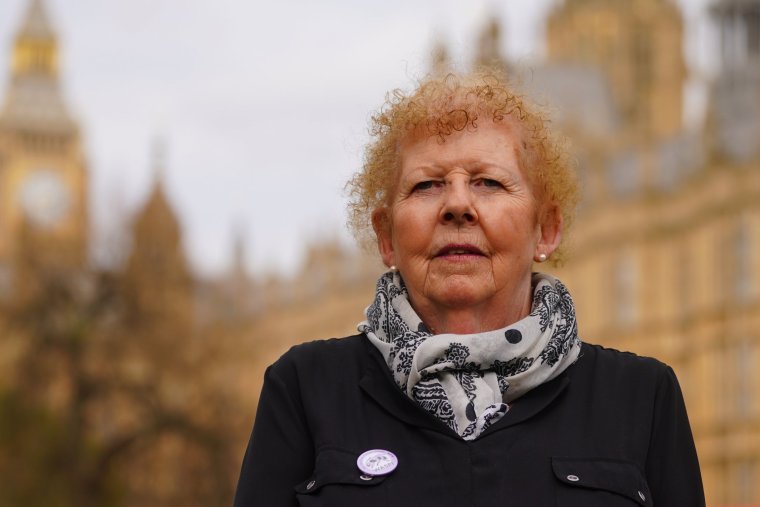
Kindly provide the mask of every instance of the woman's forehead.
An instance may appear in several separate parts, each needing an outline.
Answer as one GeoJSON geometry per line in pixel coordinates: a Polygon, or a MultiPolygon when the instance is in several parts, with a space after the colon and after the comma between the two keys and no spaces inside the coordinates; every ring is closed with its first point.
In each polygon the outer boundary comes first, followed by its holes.
{"type": "Polygon", "coordinates": [[[474,160],[492,153],[496,153],[504,149],[512,151],[517,156],[524,145],[522,129],[515,123],[501,120],[477,124],[460,131],[456,131],[444,136],[429,133],[424,127],[418,127],[414,129],[398,143],[399,166],[403,167],[410,156],[426,156],[436,158],[455,153],[459,156],[465,156],[470,155],[474,160]],[[473,151],[469,153],[460,153],[462,146],[471,147],[473,151]]]}

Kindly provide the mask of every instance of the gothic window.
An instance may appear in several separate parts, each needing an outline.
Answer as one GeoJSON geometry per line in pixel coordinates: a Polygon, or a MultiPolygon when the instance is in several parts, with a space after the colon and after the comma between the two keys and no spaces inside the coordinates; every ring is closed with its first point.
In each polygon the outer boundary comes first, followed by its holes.
{"type": "Polygon", "coordinates": [[[734,20],[731,28],[733,31],[731,41],[734,44],[732,49],[734,53],[733,62],[735,65],[735,70],[745,66],[747,62],[748,53],[748,48],[747,25],[746,18],[742,19],[744,14],[736,10],[732,13],[734,20]]]}
{"type": "Polygon", "coordinates": [[[734,346],[734,357],[732,363],[729,367],[734,376],[733,389],[733,396],[735,405],[734,412],[738,418],[745,419],[751,417],[754,411],[754,402],[753,375],[754,367],[753,363],[755,348],[749,337],[744,337],[734,346]]]}
{"type": "Polygon", "coordinates": [[[593,60],[594,50],[594,43],[592,35],[584,32],[580,32],[579,52],[581,61],[589,61],[593,60]]]}
{"type": "Polygon", "coordinates": [[[12,272],[9,266],[5,264],[0,264],[0,299],[1,299],[10,295],[12,286],[12,272]]]}
{"type": "Polygon", "coordinates": [[[652,77],[651,69],[652,65],[652,34],[642,29],[642,27],[637,28],[634,43],[634,60],[636,67],[636,83],[640,90],[647,90],[651,87],[652,77]]]}
{"type": "Polygon", "coordinates": [[[760,54],[760,12],[756,11],[749,11],[746,16],[746,23],[747,49],[748,57],[752,60],[756,60],[760,54]]]}
{"type": "Polygon", "coordinates": [[[734,233],[732,244],[732,251],[730,257],[726,261],[730,262],[733,272],[733,292],[737,301],[742,302],[747,302],[750,298],[752,290],[752,262],[751,239],[748,225],[744,219],[738,225],[734,233]]]}
{"type": "Polygon", "coordinates": [[[692,296],[693,285],[692,280],[692,262],[693,264],[691,249],[687,239],[682,239],[679,249],[680,253],[676,267],[677,279],[677,293],[678,301],[676,301],[676,306],[678,314],[681,319],[687,319],[691,311],[691,307],[693,303],[692,296]]]}
{"type": "Polygon", "coordinates": [[[581,197],[579,206],[580,210],[587,206],[593,202],[593,197],[591,185],[591,177],[588,158],[582,154],[579,154],[576,170],[581,197]]]}
{"type": "Polygon", "coordinates": [[[711,369],[714,376],[714,381],[717,387],[713,392],[714,416],[714,421],[720,425],[725,424],[733,420],[735,416],[734,408],[736,404],[733,400],[733,396],[735,393],[734,378],[731,374],[734,366],[734,355],[731,347],[726,345],[724,340],[720,336],[715,336],[713,345],[710,350],[712,361],[711,369]]]}
{"type": "Polygon", "coordinates": [[[36,70],[40,70],[44,69],[44,51],[39,48],[36,49],[34,56],[34,66],[36,70]]]}
{"type": "Polygon", "coordinates": [[[760,132],[760,107],[758,103],[758,94],[755,82],[750,80],[733,80],[729,77],[725,79],[721,78],[716,82],[714,96],[717,127],[717,139],[719,149],[733,160],[744,162],[748,161],[757,154],[756,140],[760,132]]]}
{"type": "Polygon", "coordinates": [[[624,252],[620,257],[615,265],[613,274],[615,314],[618,324],[624,326],[634,324],[638,316],[638,308],[636,296],[636,287],[638,275],[633,255],[628,252],[624,252]]]}
{"type": "Polygon", "coordinates": [[[617,197],[629,197],[635,192],[637,185],[639,165],[639,161],[635,152],[629,152],[621,155],[612,160],[609,167],[609,177],[611,188],[617,197]]]}
{"type": "Polygon", "coordinates": [[[702,144],[696,134],[685,134],[669,140],[661,144],[658,151],[659,166],[656,181],[657,188],[664,191],[672,191],[677,189],[684,179],[693,174],[695,170],[704,164],[702,151],[702,144]]]}
{"type": "Polygon", "coordinates": [[[680,180],[680,174],[682,153],[678,144],[672,141],[661,145],[659,152],[659,170],[657,176],[657,186],[660,190],[671,191],[676,189],[680,180]]]}
{"type": "Polygon", "coordinates": [[[755,495],[755,484],[758,471],[757,461],[749,459],[743,459],[736,462],[735,477],[736,482],[735,489],[735,499],[738,504],[745,505],[749,505],[756,500],[755,495]]]}

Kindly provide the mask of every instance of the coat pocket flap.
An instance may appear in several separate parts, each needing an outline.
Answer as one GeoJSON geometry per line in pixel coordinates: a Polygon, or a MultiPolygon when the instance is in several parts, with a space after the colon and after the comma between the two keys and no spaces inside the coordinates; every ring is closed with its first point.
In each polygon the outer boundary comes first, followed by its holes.
{"type": "Polygon", "coordinates": [[[552,466],[556,478],[568,486],[601,490],[623,496],[643,506],[651,506],[650,493],[646,482],[637,465],[631,462],[611,459],[552,457],[552,466]]]}
{"type": "Polygon", "coordinates": [[[356,460],[359,454],[339,449],[327,448],[318,451],[314,471],[307,479],[295,487],[295,491],[300,494],[314,494],[324,486],[332,484],[354,485],[360,487],[368,487],[377,485],[383,482],[387,476],[373,476],[365,474],[358,468],[356,460]]]}

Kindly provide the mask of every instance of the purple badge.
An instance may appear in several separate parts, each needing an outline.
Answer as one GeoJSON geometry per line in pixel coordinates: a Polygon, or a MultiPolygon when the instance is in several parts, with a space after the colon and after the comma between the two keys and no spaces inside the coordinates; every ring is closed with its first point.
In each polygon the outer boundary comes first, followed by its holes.
{"type": "Polygon", "coordinates": [[[398,460],[394,453],[387,450],[379,449],[373,449],[365,452],[360,455],[357,460],[357,466],[363,473],[374,476],[385,475],[395,470],[398,465],[398,460]]]}

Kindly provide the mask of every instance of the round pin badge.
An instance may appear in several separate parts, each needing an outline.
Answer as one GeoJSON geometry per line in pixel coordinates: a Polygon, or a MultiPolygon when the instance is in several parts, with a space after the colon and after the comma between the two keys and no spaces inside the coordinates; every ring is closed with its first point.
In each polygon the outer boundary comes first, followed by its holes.
{"type": "Polygon", "coordinates": [[[373,449],[365,452],[360,455],[357,460],[357,466],[363,473],[374,476],[385,475],[395,470],[398,465],[398,460],[394,453],[387,450],[379,449],[373,449]]]}

